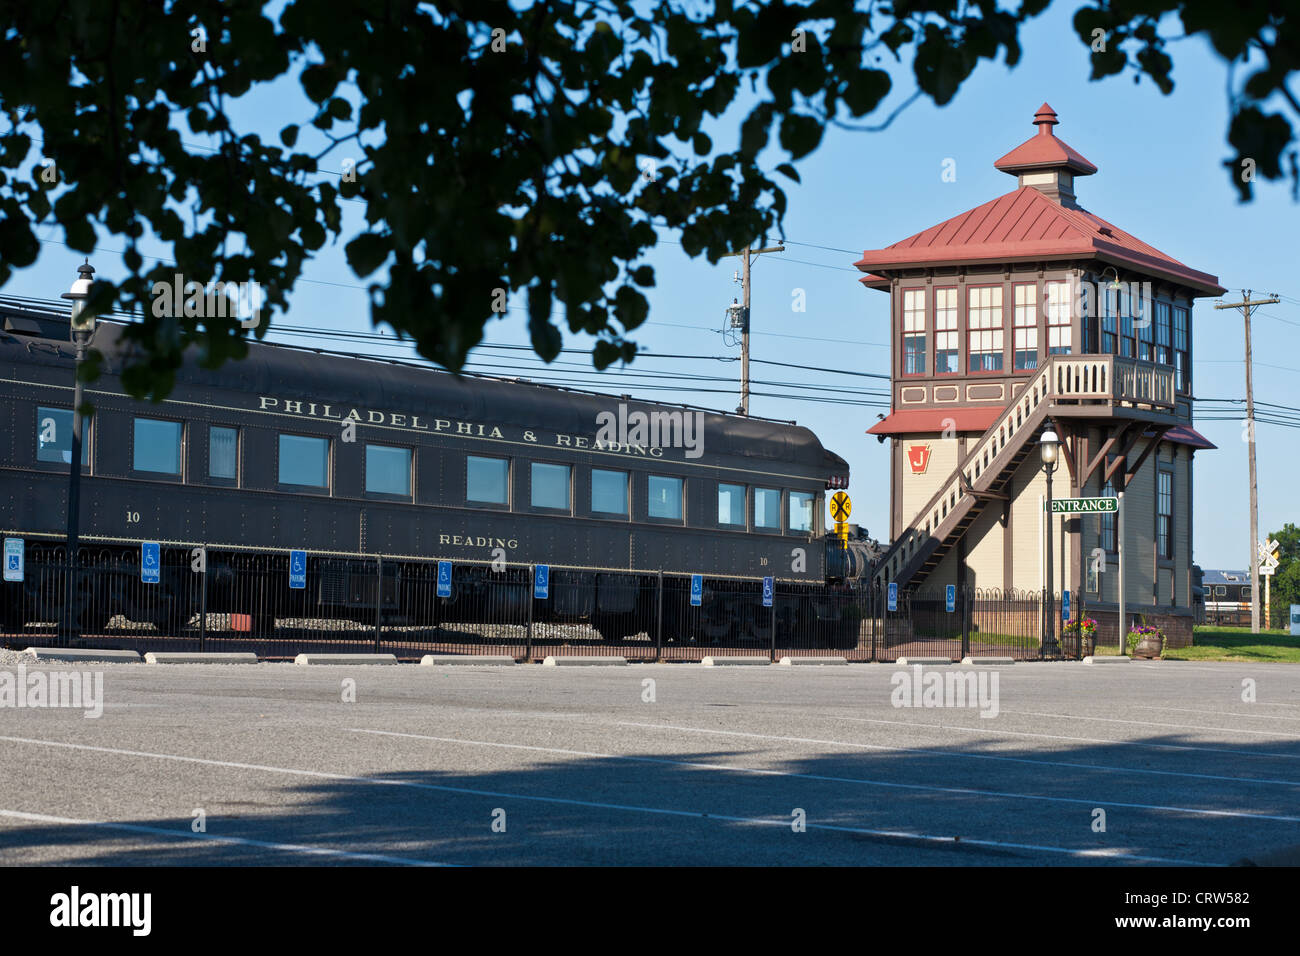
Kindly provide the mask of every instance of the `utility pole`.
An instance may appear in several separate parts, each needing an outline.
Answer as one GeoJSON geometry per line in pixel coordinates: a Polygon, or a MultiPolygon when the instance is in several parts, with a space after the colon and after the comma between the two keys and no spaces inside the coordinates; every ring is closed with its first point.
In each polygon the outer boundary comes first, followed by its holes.
{"type": "Polygon", "coordinates": [[[748,247],[741,251],[724,254],[724,257],[737,256],[742,259],[742,286],[743,304],[740,310],[740,325],[742,333],[741,358],[741,398],[737,413],[748,416],[750,387],[749,366],[750,307],[751,299],[751,258],[766,253],[785,252],[783,244],[778,245],[755,250],[748,247]]]}
{"type": "Polygon", "coordinates": [[[1255,441],[1255,426],[1253,396],[1251,323],[1251,313],[1256,306],[1280,302],[1276,296],[1251,300],[1251,290],[1242,290],[1242,302],[1217,304],[1214,309],[1240,309],[1244,315],[1247,419],[1247,436],[1249,467],[1250,542],[1249,547],[1251,578],[1251,625],[1253,634],[1260,633],[1257,479],[1255,441]]]}

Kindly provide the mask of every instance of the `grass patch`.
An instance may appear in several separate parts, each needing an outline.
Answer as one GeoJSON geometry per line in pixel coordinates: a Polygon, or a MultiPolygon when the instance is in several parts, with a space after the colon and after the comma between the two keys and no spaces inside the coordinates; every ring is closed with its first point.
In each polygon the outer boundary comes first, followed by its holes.
{"type": "Polygon", "coordinates": [[[1262,631],[1258,634],[1252,634],[1249,628],[1218,626],[1199,626],[1194,629],[1194,647],[1167,649],[1162,656],[1169,660],[1203,660],[1300,663],[1300,637],[1293,637],[1281,630],[1262,631]]]}

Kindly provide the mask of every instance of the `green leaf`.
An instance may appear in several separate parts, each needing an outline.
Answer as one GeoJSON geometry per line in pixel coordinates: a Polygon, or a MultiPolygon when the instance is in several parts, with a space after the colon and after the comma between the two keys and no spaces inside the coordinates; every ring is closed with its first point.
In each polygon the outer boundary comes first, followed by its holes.
{"type": "Polygon", "coordinates": [[[369,275],[379,268],[387,258],[391,250],[391,237],[375,233],[364,233],[351,240],[345,247],[345,253],[350,266],[358,277],[363,278],[369,275]]]}

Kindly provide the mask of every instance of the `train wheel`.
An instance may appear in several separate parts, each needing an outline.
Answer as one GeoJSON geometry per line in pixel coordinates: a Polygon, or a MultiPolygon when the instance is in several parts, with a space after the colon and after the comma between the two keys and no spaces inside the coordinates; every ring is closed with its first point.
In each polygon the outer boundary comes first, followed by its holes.
{"type": "Polygon", "coordinates": [[[593,619],[593,626],[599,633],[606,644],[620,644],[629,636],[633,625],[633,615],[625,613],[601,615],[593,619]]]}

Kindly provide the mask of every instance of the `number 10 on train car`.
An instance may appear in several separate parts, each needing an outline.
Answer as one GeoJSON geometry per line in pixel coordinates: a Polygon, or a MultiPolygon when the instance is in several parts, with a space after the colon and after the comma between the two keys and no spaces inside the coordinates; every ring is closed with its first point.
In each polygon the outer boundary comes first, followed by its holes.
{"type": "Polygon", "coordinates": [[[452,562],[448,561],[438,561],[437,597],[447,598],[451,597],[452,567],[452,562]]]}
{"type": "Polygon", "coordinates": [[[691,578],[690,605],[694,606],[702,606],[703,576],[699,574],[694,574],[691,578]]]}
{"type": "Polygon", "coordinates": [[[536,565],[534,575],[534,591],[533,596],[535,600],[547,600],[549,595],[549,565],[536,565]]]}

